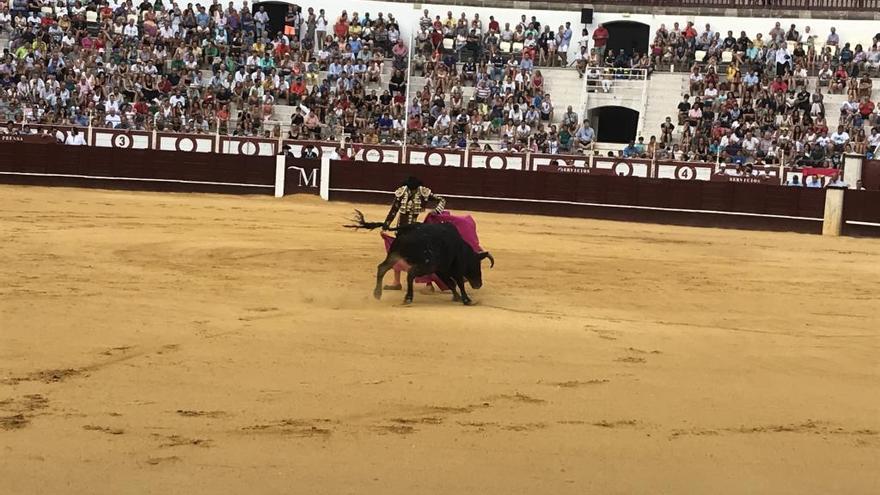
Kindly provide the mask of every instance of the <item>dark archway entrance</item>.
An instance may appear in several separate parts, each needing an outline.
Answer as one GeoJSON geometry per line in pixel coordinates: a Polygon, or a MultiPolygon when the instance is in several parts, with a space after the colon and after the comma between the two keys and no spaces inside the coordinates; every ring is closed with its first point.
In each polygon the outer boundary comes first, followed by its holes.
{"type": "Polygon", "coordinates": [[[638,126],[639,112],[625,107],[615,106],[607,106],[590,109],[588,115],[592,126],[597,130],[597,142],[628,143],[635,139],[638,126]]]}
{"type": "Polygon", "coordinates": [[[607,45],[607,49],[612,49],[616,52],[622,49],[631,55],[635,51],[643,54],[648,53],[650,33],[650,27],[646,24],[633,21],[617,21],[602,24],[608,30],[609,34],[607,45]]]}
{"type": "Polygon", "coordinates": [[[252,6],[252,13],[256,13],[260,6],[264,7],[269,17],[269,21],[265,29],[270,40],[274,39],[278,32],[283,31],[284,27],[284,22],[288,12],[288,8],[292,5],[297,8],[295,4],[288,3],[283,1],[273,1],[254,2],[252,6]]]}

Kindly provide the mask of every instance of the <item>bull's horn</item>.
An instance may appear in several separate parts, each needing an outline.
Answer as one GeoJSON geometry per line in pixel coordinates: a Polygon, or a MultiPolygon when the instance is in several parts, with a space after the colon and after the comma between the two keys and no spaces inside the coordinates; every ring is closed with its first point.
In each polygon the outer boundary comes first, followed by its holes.
{"type": "Polygon", "coordinates": [[[494,257],[488,251],[484,251],[480,253],[480,258],[481,260],[487,258],[490,260],[490,268],[494,268],[494,257]]]}

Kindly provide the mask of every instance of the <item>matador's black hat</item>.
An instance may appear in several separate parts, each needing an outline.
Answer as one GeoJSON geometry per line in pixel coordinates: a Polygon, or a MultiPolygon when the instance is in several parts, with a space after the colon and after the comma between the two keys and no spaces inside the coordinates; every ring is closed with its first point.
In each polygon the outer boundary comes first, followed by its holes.
{"type": "Polygon", "coordinates": [[[423,186],[423,184],[421,180],[414,176],[409,176],[402,182],[401,186],[406,186],[411,189],[414,189],[423,186]]]}

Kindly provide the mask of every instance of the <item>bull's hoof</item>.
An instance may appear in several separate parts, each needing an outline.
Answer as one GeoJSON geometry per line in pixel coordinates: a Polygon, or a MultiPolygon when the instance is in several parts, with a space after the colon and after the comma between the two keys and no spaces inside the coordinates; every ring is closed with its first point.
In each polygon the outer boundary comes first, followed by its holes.
{"type": "Polygon", "coordinates": [[[462,303],[467,306],[471,306],[475,304],[474,301],[469,298],[462,299],[462,303]]]}
{"type": "Polygon", "coordinates": [[[390,285],[386,285],[382,288],[385,290],[395,290],[397,291],[402,290],[402,285],[398,284],[394,285],[395,284],[388,284],[390,285]]]}
{"type": "Polygon", "coordinates": [[[376,288],[373,293],[374,298],[378,300],[381,300],[382,293],[382,289],[380,288],[376,288]]]}
{"type": "Polygon", "coordinates": [[[411,296],[406,296],[403,303],[404,305],[408,305],[412,304],[413,300],[413,297],[411,296]]]}

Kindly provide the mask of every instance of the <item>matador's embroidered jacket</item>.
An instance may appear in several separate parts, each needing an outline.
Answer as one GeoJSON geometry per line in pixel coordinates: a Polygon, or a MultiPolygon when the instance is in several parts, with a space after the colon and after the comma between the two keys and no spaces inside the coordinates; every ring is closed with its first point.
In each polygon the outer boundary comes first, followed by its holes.
{"type": "Polygon", "coordinates": [[[433,212],[439,213],[444,210],[446,202],[444,198],[433,194],[429,188],[422,186],[418,187],[413,193],[407,186],[403,186],[394,191],[395,198],[385,222],[389,227],[399,212],[399,216],[398,227],[417,222],[419,214],[422,212],[425,202],[432,201],[437,202],[433,212]]]}

